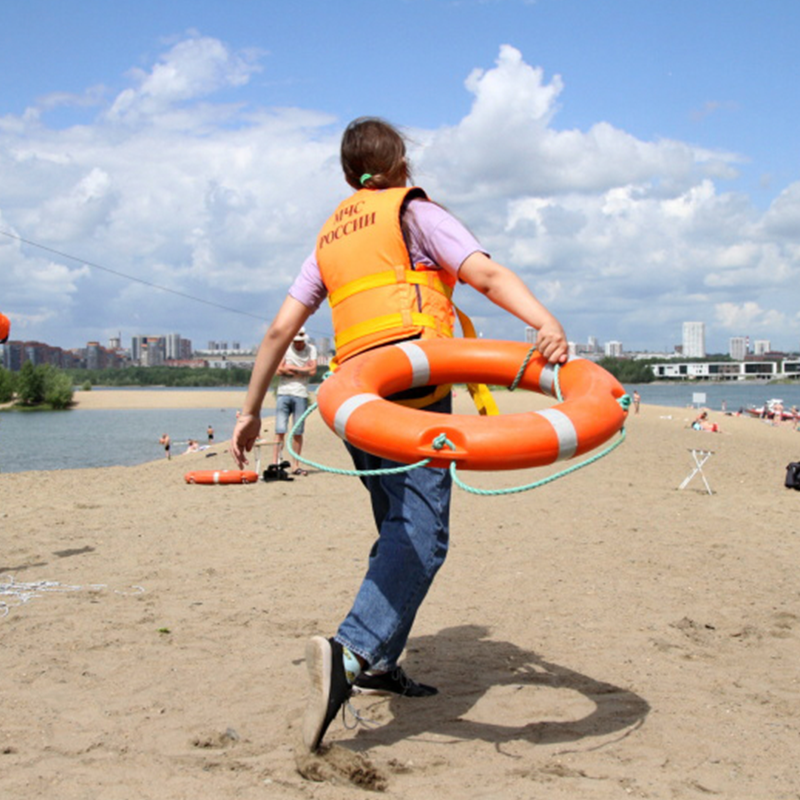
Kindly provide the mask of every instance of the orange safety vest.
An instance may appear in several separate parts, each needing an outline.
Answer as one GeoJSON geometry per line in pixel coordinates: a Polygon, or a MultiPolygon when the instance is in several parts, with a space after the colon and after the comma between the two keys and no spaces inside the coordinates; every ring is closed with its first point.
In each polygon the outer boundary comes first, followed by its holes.
{"type": "MultiPolygon", "coordinates": [[[[428,198],[423,189],[400,187],[383,190],[362,189],[341,203],[321,229],[317,241],[316,258],[331,307],[337,363],[341,363],[358,354],[374,347],[411,338],[452,338],[456,311],[450,299],[457,279],[445,270],[411,262],[410,254],[402,232],[401,217],[404,201],[413,197],[428,198]]],[[[497,409],[485,386],[468,385],[480,413],[497,414],[497,409]]],[[[449,393],[451,386],[438,386],[423,397],[398,401],[405,405],[423,407],[449,393]]],[[[466,335],[475,337],[474,329],[468,317],[458,311],[459,318],[466,335]]]]}
{"type": "Polygon", "coordinates": [[[401,210],[408,195],[426,198],[425,192],[417,188],[394,188],[381,191],[362,189],[341,203],[322,228],[318,237],[316,256],[322,279],[329,293],[338,363],[342,363],[352,356],[376,346],[409,338],[441,338],[453,336],[454,312],[450,299],[457,279],[445,271],[420,264],[413,265],[401,228],[401,210]]]}

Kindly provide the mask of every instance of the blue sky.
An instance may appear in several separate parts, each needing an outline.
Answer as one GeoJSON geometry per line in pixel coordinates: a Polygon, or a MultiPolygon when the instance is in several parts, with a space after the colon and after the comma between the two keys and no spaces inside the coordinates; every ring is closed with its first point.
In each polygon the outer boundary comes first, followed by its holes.
{"type": "MultiPolygon", "coordinates": [[[[111,336],[179,332],[201,346],[211,339],[256,344],[331,207],[347,191],[336,167],[337,139],[348,120],[362,114],[382,115],[408,129],[417,180],[472,228],[496,258],[516,269],[562,321],[571,340],[622,340],[627,349],[664,349],[678,343],[683,320],[705,320],[709,349],[725,352],[729,336],[768,338],[775,348],[800,349],[797,289],[800,266],[800,183],[798,102],[800,5],[792,1],[584,0],[388,0],[384,2],[114,2],[31,0],[5,4],[0,32],[0,230],[141,280],[243,312],[239,315],[135,282],[0,235],[0,309],[12,318],[13,336],[72,347],[111,336]]],[[[520,338],[522,326],[464,288],[459,297],[485,336],[520,338]]],[[[329,317],[322,309],[309,327],[320,336],[330,332],[329,317]]]]}

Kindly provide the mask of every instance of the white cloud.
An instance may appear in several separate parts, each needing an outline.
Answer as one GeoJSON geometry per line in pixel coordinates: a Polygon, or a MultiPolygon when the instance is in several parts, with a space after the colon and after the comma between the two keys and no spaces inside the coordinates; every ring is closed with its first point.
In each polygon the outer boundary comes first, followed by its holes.
{"type": "Polygon", "coordinates": [[[717,304],[714,309],[717,323],[722,327],[733,334],[749,331],[758,332],[767,332],[777,330],[787,325],[789,321],[786,313],[773,309],[768,310],[762,309],[757,302],[747,302],[739,304],[725,302],[717,304]]]}
{"type": "Polygon", "coordinates": [[[247,82],[252,74],[259,69],[252,52],[232,53],[221,41],[208,37],[193,36],[174,45],[148,72],[140,69],[131,70],[130,76],[137,85],[125,90],[118,95],[109,112],[109,117],[115,120],[134,121],[142,117],[152,118],[178,103],[206,96],[222,88],[239,86],[247,82]]]}
{"type": "MultiPolygon", "coordinates": [[[[559,75],[549,79],[511,46],[502,46],[494,67],[474,70],[464,82],[473,99],[469,113],[455,125],[413,132],[412,161],[421,184],[470,226],[497,259],[516,269],[563,320],[571,339],[622,339],[627,347],[656,347],[679,340],[682,321],[703,318],[725,336],[750,324],[779,345],[794,346],[800,327],[795,300],[800,268],[800,182],[787,187],[763,214],[745,196],[721,190],[720,177],[730,178],[740,157],[677,141],[642,141],[600,119],[586,131],[558,129],[558,112],[568,90],[559,75]]],[[[312,109],[249,107],[236,103],[236,91],[260,69],[257,54],[235,52],[218,40],[192,35],[172,45],[149,69],[135,71],[107,110],[86,124],[62,130],[48,128],[39,109],[0,119],[0,228],[140,279],[269,318],[277,308],[326,215],[347,190],[338,167],[338,138],[345,121],[312,109]],[[225,103],[215,102],[214,93],[222,91],[225,103]]],[[[12,309],[41,340],[75,347],[109,329],[126,334],[177,330],[201,342],[215,337],[255,342],[263,327],[257,321],[232,316],[0,237],[0,310],[12,309]]],[[[485,335],[518,337],[522,326],[469,290],[459,289],[459,303],[478,318],[485,335]]],[[[323,334],[329,323],[323,312],[309,326],[323,334]]],[[[49,97],[41,108],[69,99],[49,97]]]]}

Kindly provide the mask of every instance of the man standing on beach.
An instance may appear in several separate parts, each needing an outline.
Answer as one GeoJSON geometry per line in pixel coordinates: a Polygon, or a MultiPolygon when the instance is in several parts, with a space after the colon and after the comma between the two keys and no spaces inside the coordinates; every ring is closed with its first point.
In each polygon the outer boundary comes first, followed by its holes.
{"type": "MultiPolygon", "coordinates": [[[[306,329],[302,328],[297,333],[276,372],[279,377],[277,392],[276,410],[274,463],[279,465],[290,416],[293,426],[307,409],[309,396],[308,385],[310,379],[317,371],[317,352],[315,347],[307,341],[306,329]]],[[[296,430],[292,440],[293,451],[299,455],[302,449],[304,427],[302,423],[296,430]]],[[[295,461],[293,475],[307,475],[307,471],[295,461]]]]}
{"type": "Polygon", "coordinates": [[[167,459],[171,459],[171,443],[169,435],[165,432],[160,439],[159,444],[163,445],[165,450],[165,454],[167,459]]]}

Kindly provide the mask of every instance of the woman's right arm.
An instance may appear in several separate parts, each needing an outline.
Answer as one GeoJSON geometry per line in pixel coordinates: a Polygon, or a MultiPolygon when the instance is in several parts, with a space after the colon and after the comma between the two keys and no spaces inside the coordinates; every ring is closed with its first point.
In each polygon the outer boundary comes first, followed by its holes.
{"type": "Polygon", "coordinates": [[[537,330],[537,350],[552,363],[564,363],[568,355],[568,343],[563,329],[559,322],[533,294],[515,272],[495,262],[483,252],[474,252],[463,261],[458,273],[459,278],[483,294],[494,303],[537,330]]]}

